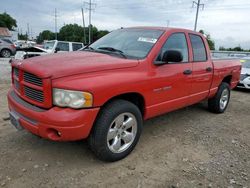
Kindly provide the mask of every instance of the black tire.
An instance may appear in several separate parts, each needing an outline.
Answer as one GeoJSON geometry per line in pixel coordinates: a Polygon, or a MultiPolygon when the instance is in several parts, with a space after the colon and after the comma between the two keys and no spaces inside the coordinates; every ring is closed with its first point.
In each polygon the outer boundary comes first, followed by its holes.
{"type": "Polygon", "coordinates": [[[143,122],[141,113],[137,106],[132,103],[128,101],[122,100],[118,99],[120,100],[115,100],[109,103],[102,108],[100,113],[98,116],[91,133],[88,139],[88,141],[90,148],[99,159],[103,161],[113,162],[124,158],[133,150],[137,143],[141,134],[143,122]],[[109,147],[108,137],[108,133],[112,124],[112,122],[120,115],[124,115],[122,114],[127,113],[132,114],[137,124],[137,130],[133,140],[126,150],[119,153],[114,153],[109,147]]]}
{"type": "Polygon", "coordinates": [[[3,49],[1,52],[1,56],[5,58],[9,58],[11,55],[11,51],[7,49],[3,49]]]}
{"type": "Polygon", "coordinates": [[[228,83],[222,82],[218,89],[218,90],[215,96],[212,98],[208,100],[208,107],[209,111],[213,112],[214,113],[224,113],[228,106],[230,99],[230,94],[231,92],[230,87],[228,83]],[[220,104],[221,99],[222,97],[223,91],[227,91],[228,93],[228,99],[226,104],[223,108],[220,104]]]}

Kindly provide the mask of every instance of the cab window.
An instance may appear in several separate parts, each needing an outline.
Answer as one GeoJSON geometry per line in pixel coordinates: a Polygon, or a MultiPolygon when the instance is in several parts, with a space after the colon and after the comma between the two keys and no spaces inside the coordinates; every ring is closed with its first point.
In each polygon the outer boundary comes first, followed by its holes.
{"type": "Polygon", "coordinates": [[[69,51],[69,43],[63,42],[58,42],[57,47],[59,50],[60,51],[69,51]]]}
{"type": "Polygon", "coordinates": [[[203,40],[200,36],[193,34],[189,34],[189,35],[191,42],[193,53],[193,61],[196,62],[202,62],[207,61],[207,55],[205,46],[203,40]]]}
{"type": "MultiPolygon", "coordinates": [[[[187,41],[184,33],[174,33],[168,38],[166,42],[162,48],[160,53],[157,58],[157,61],[162,61],[163,53],[169,50],[176,50],[181,52],[183,56],[183,61],[181,62],[188,62],[188,50],[187,41]]],[[[170,61],[169,63],[171,63],[170,61]]]]}
{"type": "Polygon", "coordinates": [[[76,51],[83,47],[82,44],[78,43],[72,43],[73,52],[74,51],[76,51]]]}

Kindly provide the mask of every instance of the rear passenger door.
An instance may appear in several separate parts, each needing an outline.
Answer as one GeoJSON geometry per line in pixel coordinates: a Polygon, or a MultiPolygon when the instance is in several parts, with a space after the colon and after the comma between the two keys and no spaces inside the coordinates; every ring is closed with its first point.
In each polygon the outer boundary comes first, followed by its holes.
{"type": "Polygon", "coordinates": [[[208,57],[208,53],[206,49],[204,38],[198,35],[194,34],[189,34],[190,43],[191,43],[193,57],[192,58],[192,71],[193,69],[192,78],[192,86],[190,94],[190,103],[188,104],[193,104],[205,99],[208,95],[210,90],[213,74],[213,66],[211,61],[208,57]]]}

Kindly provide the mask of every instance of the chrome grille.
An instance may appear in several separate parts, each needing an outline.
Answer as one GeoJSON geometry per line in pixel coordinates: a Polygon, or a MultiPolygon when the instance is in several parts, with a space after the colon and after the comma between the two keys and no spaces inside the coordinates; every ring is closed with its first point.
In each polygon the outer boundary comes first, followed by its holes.
{"type": "Polygon", "coordinates": [[[30,73],[26,72],[24,72],[24,81],[38,86],[42,86],[43,84],[42,79],[37,77],[37,76],[34,75],[30,73]]]}
{"type": "Polygon", "coordinates": [[[29,98],[35,101],[40,102],[42,103],[44,100],[44,96],[43,91],[38,90],[25,86],[24,87],[24,95],[29,98]]]}

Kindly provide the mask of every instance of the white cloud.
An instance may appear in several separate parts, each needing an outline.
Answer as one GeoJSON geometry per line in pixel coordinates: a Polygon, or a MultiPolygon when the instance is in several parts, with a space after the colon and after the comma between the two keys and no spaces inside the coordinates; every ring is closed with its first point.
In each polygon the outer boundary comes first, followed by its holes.
{"type": "MultiPolygon", "coordinates": [[[[169,21],[171,27],[179,27],[193,29],[195,14],[195,8],[192,8],[192,0],[135,0],[93,0],[97,5],[93,14],[92,24],[99,28],[111,30],[122,27],[126,27],[142,25],[155,26],[167,26],[169,21]]],[[[250,16],[250,2],[247,0],[240,0],[236,1],[232,0],[201,0],[201,2],[205,4],[204,10],[201,10],[198,22],[198,29],[203,29],[211,34],[211,36],[215,41],[217,46],[233,47],[240,44],[244,48],[250,48],[250,34],[249,36],[250,26],[248,19],[250,16]]],[[[54,30],[54,9],[57,8],[59,17],[58,18],[58,26],[60,27],[69,23],[76,23],[82,25],[81,12],[81,8],[83,5],[83,0],[56,0],[58,1],[45,0],[41,1],[37,0],[30,1],[26,0],[10,0],[1,2],[0,12],[6,11],[18,20],[18,26],[24,31],[26,31],[27,23],[32,27],[34,35],[45,29],[54,30]]],[[[88,26],[88,13],[86,12],[85,16],[86,24],[88,26]]]]}

